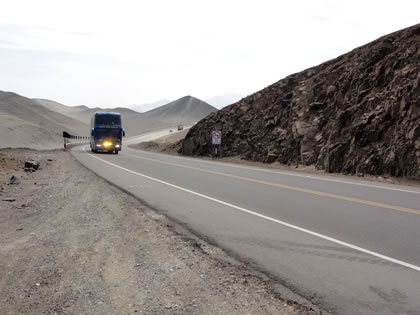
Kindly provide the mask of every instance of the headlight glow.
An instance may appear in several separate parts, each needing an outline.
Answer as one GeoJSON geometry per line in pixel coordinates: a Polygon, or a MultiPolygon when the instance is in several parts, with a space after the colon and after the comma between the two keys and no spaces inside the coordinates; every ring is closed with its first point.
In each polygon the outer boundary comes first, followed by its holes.
{"type": "Polygon", "coordinates": [[[106,141],[105,140],[104,145],[105,147],[109,147],[112,146],[112,142],[106,141]]]}

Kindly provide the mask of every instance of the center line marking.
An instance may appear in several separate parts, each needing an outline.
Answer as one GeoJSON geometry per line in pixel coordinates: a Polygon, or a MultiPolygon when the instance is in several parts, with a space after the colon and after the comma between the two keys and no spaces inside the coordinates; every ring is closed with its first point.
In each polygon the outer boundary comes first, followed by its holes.
{"type": "Polygon", "coordinates": [[[128,172],[148,179],[177,189],[189,193],[215,202],[232,208],[251,215],[276,223],[302,232],[352,249],[371,255],[396,264],[416,271],[420,271],[420,267],[376,252],[330,237],[295,225],[279,220],[273,218],[223,201],[184,188],[158,179],[136,172],[115,164],[102,159],[85,151],[85,147],[83,147],[83,151],[93,158],[97,159],[105,163],[128,172]]]}
{"type": "Polygon", "coordinates": [[[228,177],[250,182],[271,186],[285,189],[295,191],[326,197],[342,200],[353,202],[366,205],[384,208],[399,211],[415,214],[420,214],[420,210],[413,209],[392,205],[371,201],[339,195],[303,188],[270,182],[226,173],[199,168],[167,162],[159,160],[143,157],[125,153],[126,155],[141,159],[163,164],[184,168],[198,171],[221,176],[228,177]]]}

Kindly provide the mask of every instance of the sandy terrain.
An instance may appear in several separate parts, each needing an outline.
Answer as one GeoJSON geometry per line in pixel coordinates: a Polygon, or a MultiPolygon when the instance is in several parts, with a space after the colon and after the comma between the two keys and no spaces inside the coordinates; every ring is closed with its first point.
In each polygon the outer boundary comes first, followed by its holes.
{"type": "Polygon", "coordinates": [[[173,131],[173,133],[163,137],[157,139],[153,141],[149,141],[143,142],[136,144],[129,145],[130,148],[146,150],[154,152],[160,152],[168,154],[172,154],[174,155],[178,154],[175,145],[178,141],[182,140],[188,132],[188,129],[185,129],[181,131],[173,131]]]}
{"type": "Polygon", "coordinates": [[[3,314],[113,314],[132,313],[155,314],[286,314],[309,313],[307,308],[282,300],[274,289],[276,283],[227,255],[221,250],[189,234],[179,226],[143,205],[137,200],[105,182],[76,162],[67,151],[0,150],[0,289],[0,308],[3,314]],[[40,169],[35,172],[23,172],[24,161],[30,158],[40,162],[40,169]]]}
{"type": "Polygon", "coordinates": [[[88,125],[57,112],[48,109],[42,106],[37,102],[31,99],[9,92],[0,91],[0,135],[0,148],[13,147],[11,148],[24,147],[38,149],[46,149],[59,148],[63,146],[62,132],[65,131],[75,135],[87,135],[89,131],[88,125]]]}

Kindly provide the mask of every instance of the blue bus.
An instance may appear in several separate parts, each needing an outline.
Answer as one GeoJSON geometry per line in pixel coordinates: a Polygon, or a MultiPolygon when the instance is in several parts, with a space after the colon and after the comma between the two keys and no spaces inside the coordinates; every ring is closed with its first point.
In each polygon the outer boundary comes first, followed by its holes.
{"type": "Polygon", "coordinates": [[[91,151],[96,153],[99,151],[112,152],[116,154],[122,149],[122,137],[125,136],[125,131],[122,126],[120,113],[112,112],[96,112],[93,116],[91,120],[91,130],[90,145],[91,151]]]}

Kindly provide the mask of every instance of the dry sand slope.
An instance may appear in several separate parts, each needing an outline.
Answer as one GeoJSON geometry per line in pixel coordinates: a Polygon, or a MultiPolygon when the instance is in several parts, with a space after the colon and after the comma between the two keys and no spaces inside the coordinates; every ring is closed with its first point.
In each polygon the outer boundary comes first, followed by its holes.
{"type": "Polygon", "coordinates": [[[64,129],[72,134],[83,135],[87,135],[88,131],[88,125],[57,112],[48,109],[42,106],[34,100],[20,96],[14,93],[0,91],[0,148],[11,147],[24,147],[38,149],[46,149],[62,147],[63,143],[62,136],[64,129]]]}

